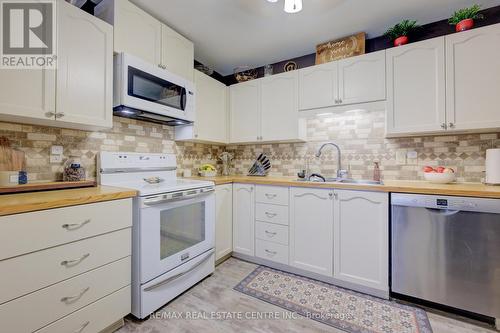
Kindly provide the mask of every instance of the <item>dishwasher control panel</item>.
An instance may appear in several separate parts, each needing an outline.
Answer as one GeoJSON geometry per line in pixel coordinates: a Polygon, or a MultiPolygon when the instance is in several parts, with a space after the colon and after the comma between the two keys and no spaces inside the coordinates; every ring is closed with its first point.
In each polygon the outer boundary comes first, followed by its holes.
{"type": "Polygon", "coordinates": [[[442,209],[464,211],[484,212],[495,213],[500,213],[500,199],[491,199],[471,197],[440,196],[430,195],[406,194],[394,193],[391,196],[391,205],[396,206],[419,207],[435,209],[442,209]]]}

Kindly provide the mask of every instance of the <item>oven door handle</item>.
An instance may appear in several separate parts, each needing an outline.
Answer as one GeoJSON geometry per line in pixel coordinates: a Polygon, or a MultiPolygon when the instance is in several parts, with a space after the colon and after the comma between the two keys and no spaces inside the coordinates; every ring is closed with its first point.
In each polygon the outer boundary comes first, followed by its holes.
{"type": "Polygon", "coordinates": [[[154,198],[149,198],[144,200],[144,205],[151,206],[164,203],[182,200],[190,199],[192,198],[201,196],[214,192],[214,188],[211,188],[207,189],[203,189],[199,192],[191,194],[185,194],[175,197],[169,197],[167,198],[163,196],[158,196],[158,198],[152,197],[154,198]]]}
{"type": "Polygon", "coordinates": [[[185,275],[192,271],[201,265],[209,259],[210,257],[215,251],[216,250],[212,249],[211,250],[205,253],[198,263],[197,263],[192,267],[188,269],[187,270],[174,275],[166,279],[155,284],[144,289],[144,291],[150,291],[168,283],[185,275]]]}

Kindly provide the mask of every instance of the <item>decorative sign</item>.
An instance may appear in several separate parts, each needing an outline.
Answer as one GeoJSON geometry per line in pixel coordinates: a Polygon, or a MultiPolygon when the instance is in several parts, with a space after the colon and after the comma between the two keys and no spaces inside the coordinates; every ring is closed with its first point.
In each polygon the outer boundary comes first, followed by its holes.
{"type": "Polygon", "coordinates": [[[298,69],[298,66],[296,62],[292,61],[288,61],[284,66],[284,71],[287,72],[292,71],[298,69]]]}
{"type": "Polygon", "coordinates": [[[350,57],[363,54],[365,53],[365,34],[366,33],[363,32],[347,37],[317,45],[316,50],[316,65],[350,57]]]}

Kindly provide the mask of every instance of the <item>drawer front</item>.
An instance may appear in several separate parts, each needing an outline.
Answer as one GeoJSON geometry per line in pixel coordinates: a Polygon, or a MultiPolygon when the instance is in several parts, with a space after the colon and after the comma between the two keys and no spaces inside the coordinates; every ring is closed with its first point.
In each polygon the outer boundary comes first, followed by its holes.
{"type": "Polygon", "coordinates": [[[256,256],[261,258],[280,263],[288,265],[288,253],[289,249],[288,246],[258,239],[256,239],[256,256]]]}
{"type": "Polygon", "coordinates": [[[122,230],[64,245],[5,260],[0,262],[0,274],[2,282],[0,286],[0,304],[10,300],[40,289],[85,272],[131,255],[131,227],[122,230]]]}
{"type": "Polygon", "coordinates": [[[282,206],[269,204],[257,203],[256,206],[256,220],[266,222],[274,223],[284,225],[289,225],[289,210],[287,206],[282,206]]]}
{"type": "Polygon", "coordinates": [[[273,204],[282,205],[289,205],[289,187],[272,186],[258,185],[256,187],[256,202],[273,204]]]}
{"type": "Polygon", "coordinates": [[[264,222],[260,222],[256,221],[256,238],[262,240],[273,242],[285,245],[288,245],[289,237],[288,231],[288,227],[286,226],[269,223],[264,222]]]}
{"type": "Polygon", "coordinates": [[[55,322],[34,333],[74,333],[99,332],[108,327],[125,316],[130,313],[131,295],[131,287],[127,286],[71,314],[66,317],[55,322]]]}
{"type": "Polygon", "coordinates": [[[9,332],[32,332],[96,301],[101,298],[129,285],[131,278],[131,261],[129,257],[91,271],[17,299],[0,305],[0,323],[2,323],[2,331],[9,332]]]}
{"type": "Polygon", "coordinates": [[[132,226],[132,198],[112,201],[54,209],[0,217],[0,260],[82,239],[132,226]]]}

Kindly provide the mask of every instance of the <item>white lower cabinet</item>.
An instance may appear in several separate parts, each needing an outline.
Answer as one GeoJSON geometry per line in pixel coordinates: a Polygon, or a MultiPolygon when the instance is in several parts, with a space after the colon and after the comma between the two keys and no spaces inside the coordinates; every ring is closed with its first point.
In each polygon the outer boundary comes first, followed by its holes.
{"type": "Polygon", "coordinates": [[[333,222],[334,216],[333,189],[327,189],[299,188],[293,187],[290,192],[290,265],[297,268],[327,276],[332,276],[333,272],[333,222]]]}
{"type": "Polygon", "coordinates": [[[255,185],[249,184],[233,184],[233,252],[250,256],[255,256],[255,241],[254,237],[255,233],[255,185]]]}
{"type": "Polygon", "coordinates": [[[263,240],[259,239],[256,239],[256,256],[260,258],[268,260],[287,265],[288,263],[289,249],[287,245],[280,244],[273,242],[263,240]]]}
{"type": "Polygon", "coordinates": [[[383,291],[388,291],[388,271],[389,267],[388,240],[389,229],[388,224],[388,216],[389,204],[388,193],[342,190],[335,190],[334,211],[334,261],[334,278],[340,280],[383,291]]]}
{"type": "Polygon", "coordinates": [[[215,236],[216,240],[215,244],[216,254],[216,260],[220,259],[232,252],[232,239],[233,235],[232,216],[233,209],[232,204],[233,201],[232,196],[233,195],[232,184],[217,185],[215,191],[216,203],[216,227],[215,236]]]}

